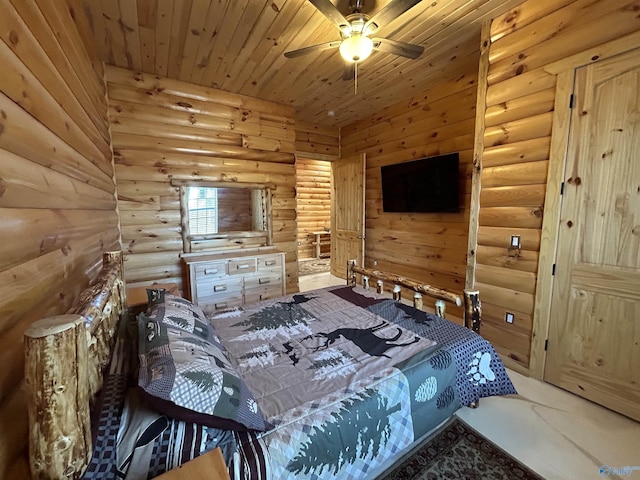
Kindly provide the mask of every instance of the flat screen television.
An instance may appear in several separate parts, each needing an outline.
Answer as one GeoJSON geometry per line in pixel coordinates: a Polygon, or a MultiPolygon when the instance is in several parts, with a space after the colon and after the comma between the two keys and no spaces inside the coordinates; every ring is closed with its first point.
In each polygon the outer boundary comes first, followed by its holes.
{"type": "Polygon", "coordinates": [[[455,213],[459,212],[458,184],[459,180],[459,153],[451,153],[388,166],[381,167],[383,212],[444,212],[455,213]]]}

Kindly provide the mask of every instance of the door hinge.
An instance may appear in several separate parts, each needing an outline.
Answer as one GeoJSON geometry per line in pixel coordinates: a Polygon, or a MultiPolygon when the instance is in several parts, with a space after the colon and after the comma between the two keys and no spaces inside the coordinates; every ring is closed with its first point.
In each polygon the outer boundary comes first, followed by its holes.
{"type": "Polygon", "coordinates": [[[547,351],[548,347],[548,339],[545,340],[544,350],[547,351]]]}
{"type": "Polygon", "coordinates": [[[552,276],[555,276],[556,272],[556,264],[554,263],[552,267],[552,276]]]}
{"type": "Polygon", "coordinates": [[[565,182],[562,182],[561,185],[560,195],[562,196],[564,194],[565,182]]]}
{"type": "Polygon", "coordinates": [[[572,94],[570,95],[569,108],[572,109],[574,108],[574,94],[572,94]]]}

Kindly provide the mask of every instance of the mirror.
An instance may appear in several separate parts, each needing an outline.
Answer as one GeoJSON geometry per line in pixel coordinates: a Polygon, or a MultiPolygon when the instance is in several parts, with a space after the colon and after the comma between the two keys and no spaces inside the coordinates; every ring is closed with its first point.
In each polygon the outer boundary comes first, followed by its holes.
{"type": "Polygon", "coordinates": [[[225,182],[184,181],[173,180],[172,185],[180,187],[181,221],[184,252],[189,253],[195,250],[209,250],[217,248],[239,248],[271,245],[271,186],[225,182]]]}

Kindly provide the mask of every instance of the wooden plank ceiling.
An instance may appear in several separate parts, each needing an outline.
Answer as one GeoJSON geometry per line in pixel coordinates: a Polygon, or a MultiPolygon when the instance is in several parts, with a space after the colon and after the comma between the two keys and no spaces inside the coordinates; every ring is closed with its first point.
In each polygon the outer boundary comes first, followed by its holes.
{"type": "MultiPolygon", "coordinates": [[[[378,51],[360,65],[358,76],[358,94],[354,95],[354,82],[342,80],[344,62],[336,49],[292,59],[285,59],[283,52],[340,38],[338,30],[308,0],[82,0],[92,25],[98,49],[106,63],[295,106],[297,120],[329,126],[343,126],[426,89],[433,84],[477,69],[480,30],[483,19],[495,17],[523,0],[425,0],[376,32],[375,36],[423,45],[426,49],[419,59],[412,60],[378,51]]],[[[387,4],[389,0],[366,0],[363,11],[371,16],[387,4]]],[[[345,16],[350,13],[348,0],[332,0],[345,16]]]]}

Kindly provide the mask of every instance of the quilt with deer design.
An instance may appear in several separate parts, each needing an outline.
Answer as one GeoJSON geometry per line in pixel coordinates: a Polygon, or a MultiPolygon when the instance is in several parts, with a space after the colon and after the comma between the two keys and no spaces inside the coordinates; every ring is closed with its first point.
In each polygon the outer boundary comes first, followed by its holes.
{"type": "Polygon", "coordinates": [[[467,329],[416,310],[363,289],[349,286],[327,288],[266,301],[214,316],[212,323],[234,366],[247,384],[271,428],[255,437],[246,452],[261,450],[260,461],[245,458],[232,467],[240,478],[367,478],[390,459],[397,457],[414,441],[430,431],[461,406],[482,396],[515,393],[502,364],[489,343],[467,329]]]}

